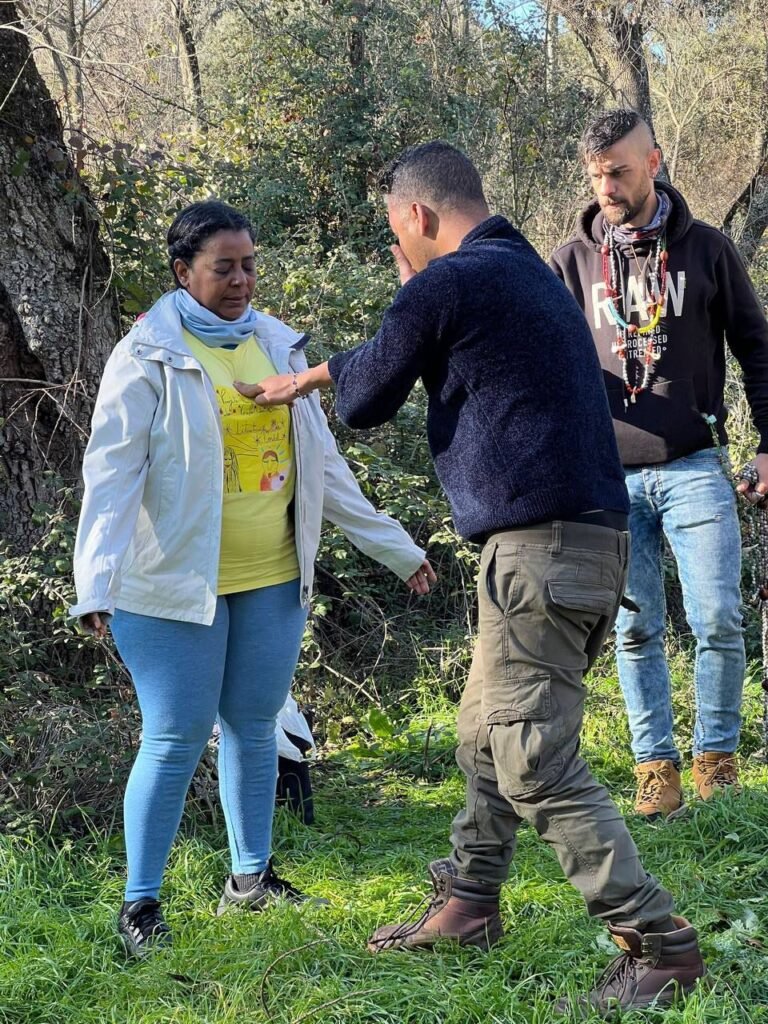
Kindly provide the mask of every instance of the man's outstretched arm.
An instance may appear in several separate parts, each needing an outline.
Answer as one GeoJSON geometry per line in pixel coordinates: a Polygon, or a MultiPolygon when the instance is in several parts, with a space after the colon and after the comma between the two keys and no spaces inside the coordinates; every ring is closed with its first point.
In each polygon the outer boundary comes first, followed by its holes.
{"type": "Polygon", "coordinates": [[[349,351],[336,354],[327,362],[303,371],[267,378],[256,384],[236,383],[237,390],[260,405],[275,405],[291,403],[315,390],[337,385],[336,407],[340,418],[350,426],[358,428],[377,426],[391,418],[406,400],[417,379],[422,375],[452,307],[451,275],[448,269],[437,273],[432,269],[420,275],[415,274],[399,248],[394,245],[393,253],[397,261],[403,286],[385,315],[381,327],[375,337],[349,351]]]}
{"type": "Polygon", "coordinates": [[[313,391],[332,387],[334,382],[328,370],[328,361],[297,373],[276,375],[266,378],[260,382],[252,384],[236,381],[234,386],[244,397],[251,398],[257,406],[274,406],[291,404],[298,399],[306,397],[313,391]]]}

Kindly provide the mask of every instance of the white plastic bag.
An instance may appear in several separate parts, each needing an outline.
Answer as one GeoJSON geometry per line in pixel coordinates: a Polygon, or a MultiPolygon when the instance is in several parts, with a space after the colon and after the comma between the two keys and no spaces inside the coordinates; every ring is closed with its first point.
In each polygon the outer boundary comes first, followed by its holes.
{"type": "Polygon", "coordinates": [[[290,693],[277,717],[276,726],[276,736],[279,756],[298,762],[305,760],[304,754],[288,739],[286,733],[290,733],[307,741],[311,745],[305,756],[310,758],[316,754],[315,744],[307,722],[303,714],[299,711],[296,701],[290,693]]]}

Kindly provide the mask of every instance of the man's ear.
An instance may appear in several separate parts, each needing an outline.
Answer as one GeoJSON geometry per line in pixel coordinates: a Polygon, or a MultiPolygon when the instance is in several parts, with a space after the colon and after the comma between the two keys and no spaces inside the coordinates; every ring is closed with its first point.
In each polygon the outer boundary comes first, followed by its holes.
{"type": "Polygon", "coordinates": [[[660,169],[662,161],[662,154],[660,148],[654,148],[650,153],[648,159],[649,174],[656,179],[660,169]]]}
{"type": "Polygon", "coordinates": [[[436,233],[438,223],[438,219],[434,211],[424,204],[414,202],[411,208],[412,216],[414,220],[414,225],[419,235],[425,237],[434,238],[436,233]]]}

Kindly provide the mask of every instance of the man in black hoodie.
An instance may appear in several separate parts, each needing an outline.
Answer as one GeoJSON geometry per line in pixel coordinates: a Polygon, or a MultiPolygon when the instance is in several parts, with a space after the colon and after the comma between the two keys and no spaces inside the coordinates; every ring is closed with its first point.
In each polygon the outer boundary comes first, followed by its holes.
{"type": "Polygon", "coordinates": [[[629,718],[638,784],[636,810],[650,819],[675,813],[684,806],[680,776],[681,758],[674,740],[670,679],[664,651],[665,613],[661,540],[666,537],[677,563],[688,621],[696,638],[695,690],[696,716],[693,739],[693,775],[698,795],[705,799],[721,791],[739,792],[736,761],[745,661],[740,608],[740,536],[734,494],[726,473],[725,339],[742,367],[746,392],[759,436],[756,486],[738,485],[750,500],[760,500],[768,489],[768,325],[747,273],[732,242],[721,231],[693,218],[683,197],[669,185],[655,181],[662,157],[645,122],[632,110],[613,110],[594,120],[582,139],[583,156],[597,199],[582,213],[577,234],[553,254],[552,267],[584,309],[597,348],[630,495],[632,555],[627,594],[631,607],[622,609],[617,620],[617,662],[629,718]]]}

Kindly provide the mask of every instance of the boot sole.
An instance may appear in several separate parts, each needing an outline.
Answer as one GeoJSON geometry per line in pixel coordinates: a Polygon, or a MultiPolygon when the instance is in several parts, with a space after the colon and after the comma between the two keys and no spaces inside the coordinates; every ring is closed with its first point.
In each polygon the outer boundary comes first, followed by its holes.
{"type": "Polygon", "coordinates": [[[690,809],[688,804],[683,804],[665,816],[660,812],[656,812],[649,814],[644,813],[635,809],[634,813],[640,818],[649,823],[653,824],[661,822],[671,822],[682,818],[688,815],[690,809]]]}
{"type": "Polygon", "coordinates": [[[573,1003],[565,999],[558,1000],[554,1008],[556,1016],[574,1015],[576,1019],[584,1019],[594,1013],[606,1020],[634,1011],[653,1010],[664,1011],[684,1000],[695,991],[697,987],[706,982],[706,974],[691,982],[683,985],[679,982],[671,982],[660,993],[634,1001],[630,1004],[624,1006],[617,1000],[612,1000],[606,1005],[595,1005],[585,996],[573,1003]]]}
{"type": "Polygon", "coordinates": [[[379,943],[368,941],[367,946],[368,951],[373,955],[396,950],[432,950],[437,944],[451,944],[463,947],[471,946],[485,952],[498,943],[504,936],[503,924],[499,921],[463,937],[439,936],[427,937],[422,941],[408,941],[408,936],[404,936],[402,940],[394,939],[392,946],[386,943],[391,940],[384,939],[379,943]]]}
{"type": "Polygon", "coordinates": [[[593,1007],[605,1020],[619,1012],[624,1013],[636,1010],[640,1011],[651,1009],[665,1010],[684,1000],[695,991],[705,976],[704,976],[684,985],[677,981],[671,982],[659,993],[654,996],[645,997],[634,1001],[630,1004],[622,1006],[617,1000],[614,1005],[606,1007],[593,1007]]]}

